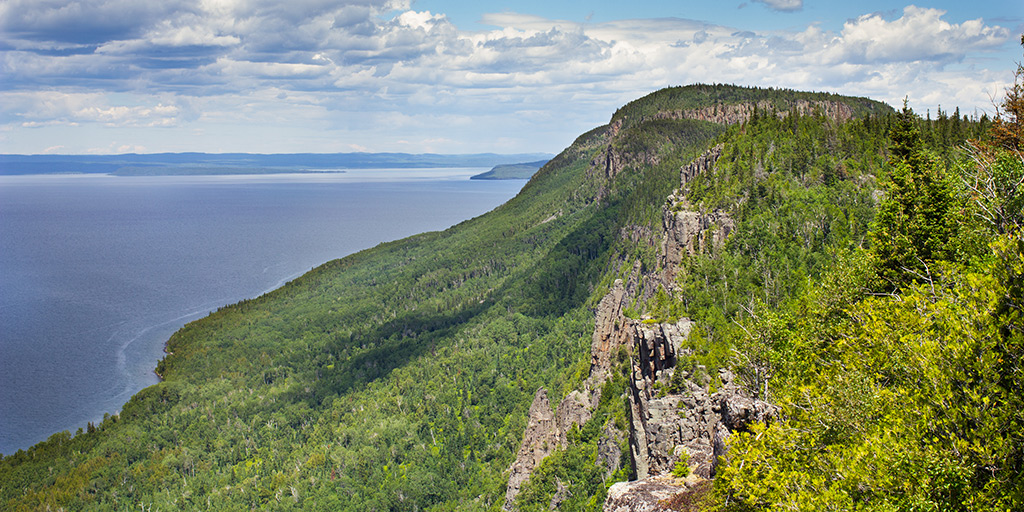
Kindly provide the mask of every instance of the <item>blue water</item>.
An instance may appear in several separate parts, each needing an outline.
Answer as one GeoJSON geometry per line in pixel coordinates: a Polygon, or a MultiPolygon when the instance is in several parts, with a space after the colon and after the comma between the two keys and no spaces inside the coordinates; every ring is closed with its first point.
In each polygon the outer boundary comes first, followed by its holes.
{"type": "Polygon", "coordinates": [[[118,410],[137,391],[158,381],[153,372],[168,337],[185,323],[201,317],[220,306],[262,294],[324,262],[388,241],[425,231],[442,229],[492,209],[517,193],[524,181],[470,181],[468,177],[486,169],[370,170],[310,175],[121,177],[86,175],[0,176],[0,453],[10,454],[64,430],[73,431],[118,410]]]}

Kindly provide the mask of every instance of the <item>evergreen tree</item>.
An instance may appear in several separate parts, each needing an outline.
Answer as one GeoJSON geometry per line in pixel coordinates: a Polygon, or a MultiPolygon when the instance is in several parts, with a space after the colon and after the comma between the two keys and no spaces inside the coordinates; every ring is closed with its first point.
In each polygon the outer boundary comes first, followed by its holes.
{"type": "MultiPolygon", "coordinates": [[[[1004,149],[1015,151],[1020,151],[1024,145],[1024,66],[1019,62],[1014,75],[1014,83],[1005,90],[1006,94],[1004,100],[997,108],[997,116],[993,124],[991,132],[994,143],[1004,149]]],[[[1020,42],[1024,47],[1024,34],[1020,42]]]]}
{"type": "Polygon", "coordinates": [[[878,276],[888,284],[900,287],[910,282],[930,280],[934,262],[948,259],[950,255],[950,241],[954,238],[956,198],[953,188],[942,166],[924,151],[916,116],[905,103],[890,132],[890,172],[884,198],[879,206],[872,235],[872,251],[878,276]]]}

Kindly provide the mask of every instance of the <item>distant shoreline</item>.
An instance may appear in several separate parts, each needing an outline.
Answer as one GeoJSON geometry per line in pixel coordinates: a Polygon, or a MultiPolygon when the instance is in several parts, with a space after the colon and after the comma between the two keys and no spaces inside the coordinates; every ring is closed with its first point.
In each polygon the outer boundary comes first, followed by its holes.
{"type": "Polygon", "coordinates": [[[523,179],[529,179],[542,167],[550,160],[547,159],[537,161],[511,164],[502,164],[495,166],[490,170],[486,172],[472,176],[470,179],[477,180],[500,180],[523,179]]]}
{"type": "Polygon", "coordinates": [[[550,159],[552,155],[542,153],[514,154],[496,154],[490,153],[451,155],[437,154],[371,153],[299,154],[258,154],[236,153],[217,154],[199,153],[164,153],[160,154],[84,155],[32,155],[0,154],[0,175],[55,174],[102,174],[142,176],[171,175],[212,175],[346,172],[350,170],[391,168],[398,169],[455,168],[491,168],[517,162],[527,162],[550,159]]]}

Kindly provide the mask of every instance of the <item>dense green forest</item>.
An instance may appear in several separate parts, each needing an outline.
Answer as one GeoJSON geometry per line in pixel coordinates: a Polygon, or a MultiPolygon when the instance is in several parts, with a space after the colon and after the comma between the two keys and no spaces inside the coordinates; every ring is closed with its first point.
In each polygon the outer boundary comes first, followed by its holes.
{"type": "MultiPolygon", "coordinates": [[[[717,85],[663,89],[624,107],[606,125],[587,132],[535,174],[518,196],[492,212],[440,232],[420,234],[325,264],[270,294],[224,308],[177,331],[157,369],[164,381],[133,396],[120,413],[73,435],[67,432],[0,460],[0,510],[252,510],[500,510],[535,391],[544,386],[555,402],[583,384],[590,368],[595,309],[615,279],[663,271],[659,253],[666,198],[680,187],[680,168],[715,144],[724,147],[715,167],[682,187],[692,209],[729,212],[737,226],[725,243],[683,258],[671,287],[640,280],[625,314],[654,323],[688,317],[696,322],[681,366],[715,375],[718,368],[733,368],[753,394],[780,406],[778,417],[733,436],[713,487],[701,487],[693,501],[715,510],[801,509],[1007,510],[1024,506],[1021,301],[1024,273],[1019,79],[994,123],[939,111],[933,120],[862,98],[717,85]],[[654,114],[741,104],[758,105],[742,122],[726,124],[654,114]],[[840,119],[818,107],[842,104],[853,117],[840,119]]],[[[519,510],[547,510],[557,493],[561,510],[600,510],[609,485],[629,477],[628,461],[610,475],[596,465],[598,443],[607,427],[627,431],[625,394],[630,355],[623,350],[589,420],[570,431],[567,443],[540,464],[513,503],[519,510]]]]}

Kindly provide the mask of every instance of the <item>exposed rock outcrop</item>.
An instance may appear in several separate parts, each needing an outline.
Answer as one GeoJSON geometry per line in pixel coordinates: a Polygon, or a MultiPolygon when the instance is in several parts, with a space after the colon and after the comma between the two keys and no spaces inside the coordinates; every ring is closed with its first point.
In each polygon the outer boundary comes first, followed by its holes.
{"type": "Polygon", "coordinates": [[[613,473],[621,468],[622,449],[620,447],[623,437],[623,432],[612,423],[608,422],[605,426],[600,439],[598,440],[597,463],[605,469],[605,478],[609,477],[613,473]]]}
{"type": "Polygon", "coordinates": [[[534,469],[557,448],[566,446],[569,431],[573,425],[582,425],[590,419],[593,408],[589,394],[579,390],[571,391],[560,403],[553,413],[545,388],[539,388],[529,410],[527,427],[516,459],[510,468],[510,474],[506,492],[505,510],[511,510],[514,499],[534,469]]]}
{"type": "Polygon", "coordinates": [[[595,322],[595,328],[592,338],[590,375],[592,379],[602,381],[606,378],[612,366],[615,353],[619,347],[627,346],[628,340],[627,323],[622,314],[625,303],[626,291],[623,280],[619,279],[614,282],[611,290],[599,303],[597,310],[595,322]]]}
{"type": "Polygon", "coordinates": [[[609,488],[607,498],[603,507],[603,512],[656,512],[672,510],[665,504],[680,493],[686,491],[696,483],[694,479],[679,479],[669,476],[663,476],[638,481],[618,482],[609,488]]]}
{"type": "Polygon", "coordinates": [[[704,478],[713,478],[718,456],[724,455],[724,439],[732,432],[746,429],[750,423],[767,419],[774,414],[774,407],[765,402],[751,399],[735,384],[732,374],[726,370],[721,371],[718,379],[722,386],[720,391],[708,393],[707,388],[692,381],[692,375],[683,375],[677,380],[672,378],[674,371],[683,371],[669,366],[671,349],[678,350],[679,342],[673,339],[683,331],[662,323],[663,337],[654,337],[654,347],[651,347],[651,337],[637,336],[637,353],[652,353],[650,363],[639,357],[634,365],[629,398],[631,427],[630,443],[634,477],[640,479],[669,473],[685,452],[694,473],[704,478]],[[660,392],[668,386],[670,380],[681,381],[686,388],[670,393],[660,392]]]}
{"type": "Polygon", "coordinates": [[[663,213],[663,227],[665,232],[662,248],[663,283],[669,287],[674,282],[678,268],[685,255],[692,255],[710,249],[720,249],[724,244],[726,239],[736,228],[734,220],[726,213],[718,210],[710,212],[695,211],[683,194],[687,184],[698,176],[712,169],[722,153],[723,145],[718,145],[710,149],[680,170],[680,187],[668,199],[668,204],[663,213]]]}
{"type": "Polygon", "coordinates": [[[711,249],[721,249],[727,238],[736,228],[734,220],[727,214],[721,211],[704,212],[685,210],[666,210],[664,214],[664,225],[666,232],[663,244],[663,263],[665,270],[665,283],[672,283],[676,276],[678,267],[682,262],[684,255],[693,255],[711,249]]]}
{"type": "Polygon", "coordinates": [[[686,185],[693,179],[699,175],[711,169],[720,157],[724,146],[723,144],[718,144],[707,151],[688,164],[684,166],[680,169],[680,189],[685,189],[686,185]]]}
{"type": "MultiPolygon", "coordinates": [[[[751,399],[735,382],[732,373],[723,369],[718,373],[716,386],[721,389],[713,394],[709,385],[713,380],[700,365],[694,373],[676,365],[685,352],[684,343],[693,325],[687,318],[676,323],[634,324],[632,332],[632,368],[629,393],[629,440],[633,482],[616,484],[610,491],[603,510],[619,512],[630,511],[666,510],[665,501],[689,490],[670,475],[677,462],[685,458],[695,479],[713,479],[719,457],[726,455],[725,439],[733,432],[744,430],[753,422],[766,420],[775,414],[775,408],[768,403],[751,399]]],[[[662,247],[662,284],[669,289],[674,281],[677,269],[685,256],[721,246],[735,227],[734,221],[724,212],[701,212],[693,210],[683,193],[689,181],[712,169],[722,152],[722,146],[716,146],[680,170],[680,188],[670,196],[664,214],[665,237],[662,247]]],[[[741,115],[743,111],[735,110],[721,115],[741,115]]]]}
{"type": "Polygon", "coordinates": [[[639,371],[639,377],[652,380],[660,376],[664,378],[663,384],[667,384],[676,363],[682,344],[688,336],[693,324],[686,317],[674,324],[662,323],[649,324],[644,322],[634,325],[633,335],[635,368],[639,371]]]}
{"type": "Polygon", "coordinates": [[[819,112],[823,115],[838,122],[846,121],[853,117],[854,113],[853,109],[845,103],[834,101],[817,101],[797,100],[790,104],[788,109],[776,110],[774,105],[770,101],[750,102],[731,104],[718,104],[696,109],[665,111],[653,115],[651,119],[690,119],[706,121],[721,124],[734,124],[748,121],[753,116],[755,111],[765,115],[773,112],[780,117],[788,117],[792,109],[802,115],[809,115],[819,112]]]}
{"type": "MultiPolygon", "coordinates": [[[[589,420],[600,399],[600,388],[609,377],[620,348],[630,346],[632,338],[632,325],[622,314],[627,298],[636,287],[634,282],[625,283],[619,278],[598,305],[592,339],[590,372],[582,390],[574,390],[564,397],[553,414],[544,388],[539,389],[530,408],[527,427],[516,459],[510,468],[510,474],[506,492],[505,510],[511,510],[515,499],[524,483],[540,462],[557,448],[566,446],[569,429],[574,425],[583,425],[589,420]]],[[[621,452],[618,446],[623,434],[609,424],[605,428],[599,447],[600,464],[604,466],[608,475],[619,469],[621,452]]]]}
{"type": "Polygon", "coordinates": [[[547,397],[547,390],[541,387],[537,392],[529,410],[527,427],[519,450],[516,459],[510,469],[510,474],[506,494],[505,510],[510,510],[512,502],[523,484],[528,478],[533,469],[537,467],[544,458],[551,453],[556,445],[557,436],[553,412],[547,397]]]}

